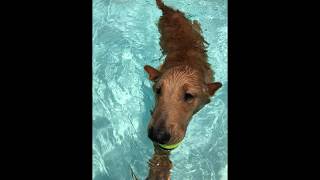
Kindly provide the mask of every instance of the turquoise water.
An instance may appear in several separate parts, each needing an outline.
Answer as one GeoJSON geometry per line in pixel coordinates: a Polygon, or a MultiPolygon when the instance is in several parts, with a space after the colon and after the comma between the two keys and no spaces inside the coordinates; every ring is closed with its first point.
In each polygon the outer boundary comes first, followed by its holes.
{"type": "MultiPolygon", "coordinates": [[[[147,64],[157,67],[162,62],[162,58],[159,43],[159,35],[156,23],[162,12],[156,8],[155,0],[93,0],[93,180],[131,180],[130,165],[139,179],[145,179],[148,172],[147,162],[153,153],[153,146],[147,135],[147,125],[154,102],[151,84],[146,75],[142,67],[147,64]]],[[[188,128],[186,136],[181,146],[172,151],[171,159],[174,165],[172,172],[172,180],[179,180],[190,179],[199,180],[203,179],[222,180],[226,179],[227,165],[227,53],[227,0],[163,0],[168,5],[186,12],[187,18],[199,20],[202,26],[204,36],[209,45],[208,50],[209,62],[215,70],[215,79],[223,83],[223,88],[219,90],[211,102],[194,116],[188,128]]]]}

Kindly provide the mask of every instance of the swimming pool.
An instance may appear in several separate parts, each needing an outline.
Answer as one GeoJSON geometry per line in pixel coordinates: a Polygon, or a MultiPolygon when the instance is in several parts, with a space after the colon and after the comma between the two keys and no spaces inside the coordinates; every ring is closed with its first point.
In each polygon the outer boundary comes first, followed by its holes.
{"type": "MultiPolygon", "coordinates": [[[[147,177],[148,171],[147,161],[151,158],[153,151],[153,146],[147,135],[147,126],[154,101],[151,89],[151,83],[142,67],[146,64],[156,67],[160,65],[162,57],[159,44],[159,34],[156,23],[162,12],[155,6],[155,0],[93,0],[93,141],[93,180],[131,180],[130,167],[141,180],[147,177]]],[[[163,0],[167,5],[177,8],[184,12],[188,18],[197,20],[201,23],[204,37],[209,44],[208,49],[208,59],[214,69],[216,81],[222,82],[223,86],[214,97],[213,101],[195,115],[189,125],[186,136],[181,145],[172,152],[171,159],[174,165],[172,172],[172,179],[205,179],[222,180],[226,179],[227,167],[227,81],[227,0],[163,0]]]]}

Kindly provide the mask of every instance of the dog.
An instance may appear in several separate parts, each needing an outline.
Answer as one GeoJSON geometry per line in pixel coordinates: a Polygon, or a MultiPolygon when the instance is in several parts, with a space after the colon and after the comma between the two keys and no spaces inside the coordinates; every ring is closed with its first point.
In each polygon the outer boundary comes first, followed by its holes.
{"type": "Polygon", "coordinates": [[[158,24],[158,28],[161,35],[160,40],[160,45],[162,52],[166,57],[163,64],[157,69],[149,65],[145,65],[144,68],[148,75],[149,80],[153,81],[153,90],[155,94],[155,106],[150,120],[148,126],[148,137],[155,143],[162,145],[172,145],[181,142],[185,136],[188,125],[193,115],[210,102],[210,99],[222,85],[220,82],[214,82],[213,77],[214,73],[210,65],[207,61],[207,57],[205,44],[206,42],[201,34],[202,32],[199,21],[190,21],[185,17],[184,13],[174,9],[165,5],[162,0],[156,0],[157,7],[162,11],[162,15],[159,20],[158,24]]]}

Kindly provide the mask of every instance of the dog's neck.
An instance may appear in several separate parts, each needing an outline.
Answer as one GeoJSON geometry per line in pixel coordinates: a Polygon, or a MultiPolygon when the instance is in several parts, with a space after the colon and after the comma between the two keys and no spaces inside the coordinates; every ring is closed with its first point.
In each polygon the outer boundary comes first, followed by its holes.
{"type": "Polygon", "coordinates": [[[159,145],[155,144],[154,145],[154,153],[152,159],[149,160],[149,174],[147,178],[147,180],[156,180],[161,179],[166,180],[170,180],[170,170],[171,170],[173,166],[172,163],[169,158],[170,154],[170,151],[164,150],[159,147],[159,145]]]}

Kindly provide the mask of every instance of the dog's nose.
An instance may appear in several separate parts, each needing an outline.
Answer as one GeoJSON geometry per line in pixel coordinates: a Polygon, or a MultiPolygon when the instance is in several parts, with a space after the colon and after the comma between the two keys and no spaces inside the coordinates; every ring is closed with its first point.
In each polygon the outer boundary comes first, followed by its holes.
{"type": "Polygon", "coordinates": [[[169,133],[167,131],[163,130],[159,130],[156,134],[156,138],[157,142],[161,144],[165,144],[168,143],[171,137],[169,133]]]}
{"type": "Polygon", "coordinates": [[[164,129],[163,128],[159,129],[156,129],[152,127],[150,128],[149,128],[148,132],[148,136],[151,140],[160,144],[164,144],[168,143],[171,137],[170,133],[164,129]]]}

